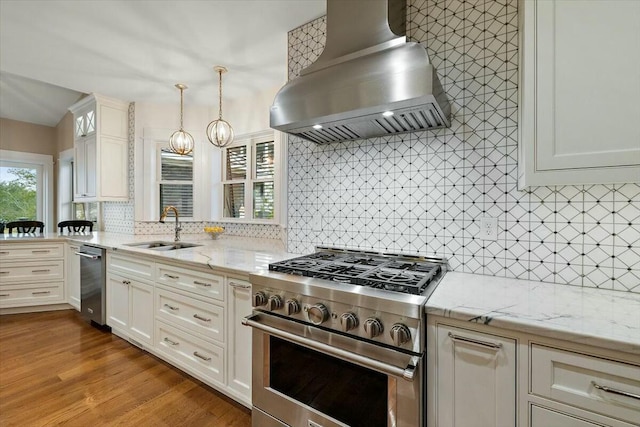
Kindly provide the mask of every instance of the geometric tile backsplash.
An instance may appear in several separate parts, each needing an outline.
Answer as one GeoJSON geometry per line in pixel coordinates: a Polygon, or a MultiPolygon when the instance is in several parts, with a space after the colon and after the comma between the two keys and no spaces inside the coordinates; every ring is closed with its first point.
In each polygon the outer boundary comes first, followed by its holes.
{"type": "MultiPolygon", "coordinates": [[[[445,129],[323,145],[318,145],[289,135],[288,149],[288,213],[287,248],[289,252],[306,253],[321,245],[448,257],[451,270],[576,285],[640,292],[640,186],[636,184],[533,187],[524,192],[517,189],[518,26],[517,0],[494,0],[466,2],[457,0],[409,0],[407,6],[407,37],[426,46],[452,107],[452,127],[445,129]],[[478,240],[480,218],[484,216],[497,218],[499,229],[497,241],[478,240]],[[315,213],[322,214],[322,231],[313,231],[311,225],[315,213]]],[[[324,16],[289,32],[288,78],[294,78],[321,53],[325,40],[325,20],[324,16]]]]}

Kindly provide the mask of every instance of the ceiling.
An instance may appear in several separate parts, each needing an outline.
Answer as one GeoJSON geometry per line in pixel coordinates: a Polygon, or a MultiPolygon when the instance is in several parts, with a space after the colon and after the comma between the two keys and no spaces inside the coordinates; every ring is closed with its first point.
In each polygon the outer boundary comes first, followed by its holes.
{"type": "Polygon", "coordinates": [[[282,84],[286,78],[287,31],[326,13],[325,0],[86,0],[82,1],[38,0],[0,0],[0,117],[54,126],[59,122],[68,107],[83,93],[96,93],[132,102],[179,103],[179,92],[173,85],[184,82],[189,88],[184,94],[185,105],[217,106],[218,75],[213,71],[213,65],[223,65],[230,71],[223,75],[223,100],[246,98],[256,93],[282,84]]]}

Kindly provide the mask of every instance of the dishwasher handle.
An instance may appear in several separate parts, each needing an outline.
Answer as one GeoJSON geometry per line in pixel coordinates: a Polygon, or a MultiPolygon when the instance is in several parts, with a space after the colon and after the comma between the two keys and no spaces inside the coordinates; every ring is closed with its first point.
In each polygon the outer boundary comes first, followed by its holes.
{"type": "Polygon", "coordinates": [[[94,255],[81,252],[75,252],[76,255],[94,260],[102,259],[100,255],[94,255]]]}

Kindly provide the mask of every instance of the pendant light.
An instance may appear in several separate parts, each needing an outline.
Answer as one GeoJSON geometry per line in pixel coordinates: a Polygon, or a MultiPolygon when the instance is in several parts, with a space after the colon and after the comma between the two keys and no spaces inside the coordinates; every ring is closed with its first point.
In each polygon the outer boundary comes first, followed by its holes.
{"type": "Polygon", "coordinates": [[[190,134],[183,129],[183,91],[188,87],[183,84],[177,84],[174,86],[180,90],[180,128],[171,135],[169,142],[171,151],[180,155],[187,155],[192,152],[194,145],[194,140],[191,134],[190,134]]]}
{"type": "Polygon", "coordinates": [[[208,124],[206,132],[207,136],[211,144],[217,147],[223,147],[231,143],[234,137],[234,132],[229,122],[222,119],[222,74],[227,72],[227,68],[220,66],[215,66],[213,70],[219,74],[219,112],[218,119],[211,122],[208,124]]]}

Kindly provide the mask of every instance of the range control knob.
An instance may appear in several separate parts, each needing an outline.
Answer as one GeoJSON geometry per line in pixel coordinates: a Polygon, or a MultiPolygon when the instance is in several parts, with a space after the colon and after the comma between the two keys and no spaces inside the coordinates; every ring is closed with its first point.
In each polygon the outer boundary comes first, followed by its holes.
{"type": "Polygon", "coordinates": [[[282,298],[278,295],[273,295],[268,298],[268,309],[272,311],[275,310],[282,308],[283,304],[282,298]]]}
{"type": "Polygon", "coordinates": [[[329,317],[329,312],[325,305],[321,303],[318,303],[308,308],[307,313],[308,320],[315,325],[319,325],[326,321],[329,317]]]}
{"type": "Polygon", "coordinates": [[[267,297],[265,293],[260,291],[257,291],[253,296],[253,306],[256,307],[262,306],[266,304],[267,302],[267,297]]]}
{"type": "Polygon", "coordinates": [[[359,323],[357,318],[354,313],[348,312],[347,313],[343,313],[340,318],[340,322],[342,331],[346,332],[353,329],[357,327],[359,323]]]}
{"type": "Polygon", "coordinates": [[[293,315],[299,313],[301,308],[299,303],[297,300],[293,299],[287,299],[285,303],[285,311],[287,315],[293,315]]]}
{"type": "Polygon", "coordinates": [[[411,333],[408,327],[405,325],[397,323],[393,325],[390,331],[390,335],[393,342],[395,346],[400,346],[410,341],[411,339],[411,333]]]}
{"type": "Polygon", "coordinates": [[[383,325],[378,319],[374,318],[367,318],[364,323],[364,330],[366,334],[367,338],[373,338],[383,333],[383,325]]]}

